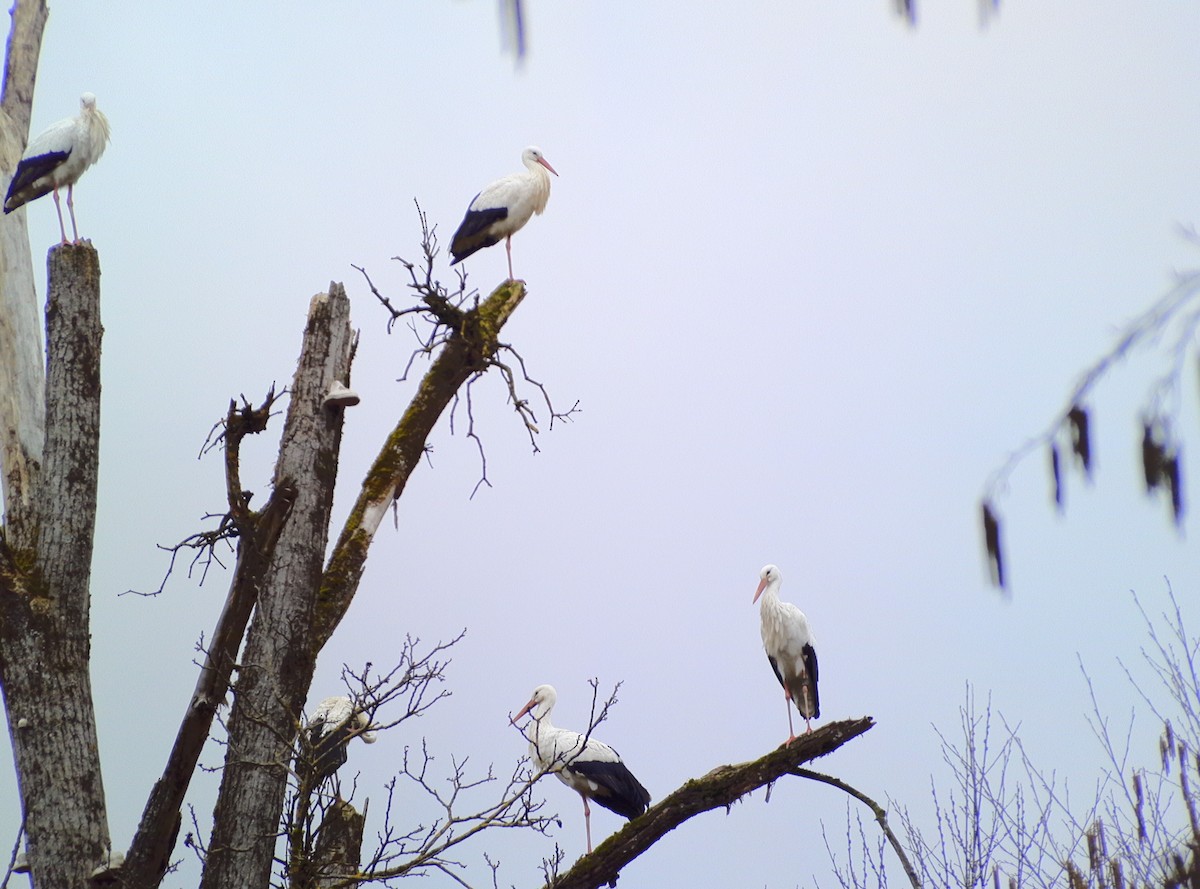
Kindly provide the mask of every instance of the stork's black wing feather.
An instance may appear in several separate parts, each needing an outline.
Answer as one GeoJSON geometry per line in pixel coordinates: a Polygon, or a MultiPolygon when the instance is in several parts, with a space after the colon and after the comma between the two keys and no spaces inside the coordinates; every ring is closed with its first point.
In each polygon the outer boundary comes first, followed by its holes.
{"type": "Polygon", "coordinates": [[[595,783],[599,788],[591,797],[595,802],[619,815],[628,819],[636,817],[644,813],[650,801],[650,794],[622,762],[597,761],[593,760],[582,761],[576,760],[570,764],[569,768],[595,783]]]}
{"type": "Polygon", "coordinates": [[[776,659],[768,653],[768,660],[781,686],[783,686],[786,690],[786,683],[778,667],[776,659]]]}
{"type": "Polygon", "coordinates": [[[477,251],[498,243],[500,236],[488,233],[489,228],[495,223],[506,219],[508,215],[508,207],[496,207],[478,210],[469,209],[452,239],[450,249],[453,265],[477,251]]]}
{"type": "Polygon", "coordinates": [[[26,203],[49,192],[52,188],[48,186],[23,195],[35,182],[66,162],[70,155],[71,151],[55,151],[25,158],[18,163],[5,198],[4,212],[9,213],[26,203]],[[19,196],[20,200],[13,200],[19,196]]]}
{"type": "Polygon", "coordinates": [[[812,710],[811,719],[820,717],[818,686],[818,664],[815,650],[812,645],[806,644],[802,650],[802,655],[811,688],[811,699],[812,710]]]}

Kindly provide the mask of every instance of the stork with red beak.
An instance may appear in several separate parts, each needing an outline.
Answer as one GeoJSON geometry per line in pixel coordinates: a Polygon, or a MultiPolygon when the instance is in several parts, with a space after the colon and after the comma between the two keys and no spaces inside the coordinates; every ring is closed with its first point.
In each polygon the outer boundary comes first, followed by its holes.
{"type": "Polygon", "coordinates": [[[615,750],[607,744],[574,731],[555,727],[550,720],[550,713],[556,702],[556,691],[551,685],[540,685],[534,691],[529,701],[510,721],[514,724],[528,713],[532,715],[531,722],[521,731],[530,744],[530,756],[538,772],[552,772],[565,784],[578,792],[583,802],[588,854],[592,851],[589,799],[625,818],[631,819],[644,813],[650,801],[650,794],[631,773],[615,750]]]}
{"type": "Polygon", "coordinates": [[[770,664],[784,690],[789,724],[788,744],[795,740],[791,710],[793,703],[806,721],[806,733],[811,732],[811,720],[819,717],[818,666],[813,637],[806,615],[794,605],[780,600],[781,572],[775,565],[767,565],[761,570],[760,579],[753,601],[762,600],[760,608],[762,642],[770,664]]]}
{"type": "Polygon", "coordinates": [[[482,249],[504,240],[508,259],[509,280],[513,280],[511,253],[511,237],[525,225],[534,214],[540,215],[546,207],[550,192],[550,173],[558,175],[539,148],[530,146],[523,151],[522,159],[527,172],[516,173],[491,183],[472,200],[462,221],[452,239],[450,249],[453,265],[482,249]]]}

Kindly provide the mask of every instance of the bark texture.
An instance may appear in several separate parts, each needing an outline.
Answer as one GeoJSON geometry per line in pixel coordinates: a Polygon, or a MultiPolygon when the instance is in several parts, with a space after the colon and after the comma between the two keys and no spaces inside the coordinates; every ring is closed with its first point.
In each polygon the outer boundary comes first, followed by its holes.
{"type": "MultiPolygon", "coordinates": [[[[26,827],[29,862],[37,887],[79,886],[108,853],[109,841],[90,681],[90,577],[96,498],[100,410],[100,370],[99,265],[97,253],[89,244],[56,246],[50,253],[47,311],[46,425],[43,467],[33,477],[32,516],[22,516],[19,534],[5,535],[0,562],[0,682],[3,686],[26,827]]],[[[9,515],[21,508],[7,503],[9,515]]]]}
{"type": "Polygon", "coordinates": [[[318,830],[312,858],[306,870],[292,875],[292,889],[338,889],[347,885],[348,879],[359,871],[362,844],[365,825],[365,815],[356,811],[350,803],[338,798],[330,804],[318,830]]]}
{"type": "Polygon", "coordinates": [[[350,303],[341,286],[334,284],[328,293],[313,298],[275,472],[274,487],[295,490],[292,508],[271,556],[238,670],[236,693],[229,723],[229,741],[202,884],[203,889],[259,889],[269,884],[294,741],[316,658],[311,643],[312,618],[327,539],[342,427],[342,409],[326,408],[322,402],[333,380],[348,381],[353,342],[349,321],[350,303]]]}

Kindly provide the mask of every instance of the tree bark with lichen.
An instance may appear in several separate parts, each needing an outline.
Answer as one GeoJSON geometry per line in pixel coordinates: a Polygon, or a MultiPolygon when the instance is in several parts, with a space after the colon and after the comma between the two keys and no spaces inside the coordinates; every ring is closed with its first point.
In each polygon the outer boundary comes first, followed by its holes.
{"type": "Polygon", "coordinates": [[[348,303],[344,317],[311,314],[305,340],[319,336],[346,349],[343,372],[312,374],[312,366],[327,370],[340,365],[334,358],[302,358],[293,386],[288,425],[309,429],[309,436],[285,432],[275,484],[292,483],[298,498],[276,550],[277,565],[269,570],[242,657],[229,725],[229,744],[201,889],[267,885],[274,856],[274,845],[287,788],[288,765],[317,656],[355,596],[373,537],[390,504],[400,496],[436,422],[470,376],[485,370],[497,347],[497,335],[525,295],[524,285],[508,281],[479,305],[466,311],[443,307],[452,330],[401,419],[387,439],[366,478],[326,567],[322,569],[340,438],[340,411],[336,411],[338,434],[326,440],[311,418],[296,421],[293,412],[301,405],[299,417],[309,418],[314,409],[327,420],[334,416],[320,401],[333,379],[347,380],[349,364],[348,303]],[[289,445],[302,449],[304,465],[290,468],[289,445]]]}
{"type": "Polygon", "coordinates": [[[0,673],[14,753],[31,871],[38,887],[79,886],[108,857],[109,837],[90,679],[90,575],[96,506],[100,420],[100,299],[98,254],[89,244],[57,246],[50,251],[46,319],[45,414],[41,461],[25,464],[22,494],[5,501],[4,535],[0,543],[0,673]]]}

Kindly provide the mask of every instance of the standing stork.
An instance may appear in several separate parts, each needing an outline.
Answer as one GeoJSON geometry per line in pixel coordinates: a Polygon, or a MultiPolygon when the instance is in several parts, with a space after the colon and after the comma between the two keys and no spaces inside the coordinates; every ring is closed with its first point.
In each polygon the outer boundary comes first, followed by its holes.
{"type": "Polygon", "coordinates": [[[513,725],[528,713],[532,713],[532,723],[521,733],[529,740],[531,758],[539,772],[551,771],[565,784],[579,793],[583,802],[588,854],[592,852],[589,799],[629,820],[645,813],[651,796],[624,764],[615,750],[607,744],[574,731],[555,727],[550,720],[550,714],[556,702],[556,690],[550,685],[541,685],[536,688],[527,704],[510,720],[513,725]]]}
{"type": "Polygon", "coordinates": [[[67,201],[75,242],[80,241],[73,209],[73,186],[87,169],[101,157],[109,140],[110,131],[107,119],[96,107],[96,96],[86,91],[80,98],[81,111],[78,116],[61,120],[53,124],[30,142],[15,170],[2,208],[6,214],[48,193],[53,192],[63,244],[68,243],[62,218],[58,190],[62,185],[67,185],[67,201]]]}
{"type": "Polygon", "coordinates": [[[752,602],[757,602],[760,597],[761,637],[769,662],[785,692],[789,725],[789,743],[795,740],[791,709],[792,702],[806,721],[806,733],[811,732],[811,719],[819,718],[818,665],[813,638],[806,615],[793,604],[781,601],[778,594],[781,583],[781,572],[775,565],[767,565],[761,571],[759,584],[752,602]]]}
{"type": "Polygon", "coordinates": [[[511,237],[525,225],[534,214],[541,215],[549,199],[551,181],[547,172],[558,175],[539,148],[530,146],[523,151],[522,160],[528,171],[510,175],[488,185],[472,200],[464,217],[452,239],[450,249],[454,265],[479,250],[494,245],[504,238],[508,257],[509,280],[514,280],[511,258],[511,237]]]}
{"type": "Polygon", "coordinates": [[[312,774],[312,783],[314,787],[333,774],[348,760],[347,746],[354,737],[360,737],[364,743],[371,744],[377,740],[376,734],[368,730],[370,723],[367,714],[358,709],[349,696],[331,696],[322,700],[307,720],[304,731],[307,742],[305,751],[312,774]]]}

